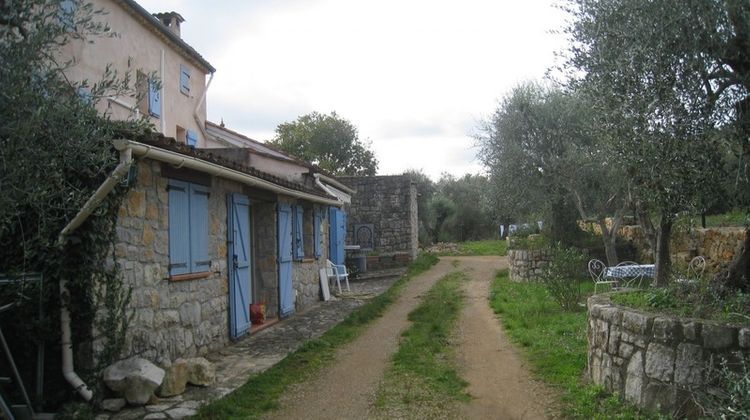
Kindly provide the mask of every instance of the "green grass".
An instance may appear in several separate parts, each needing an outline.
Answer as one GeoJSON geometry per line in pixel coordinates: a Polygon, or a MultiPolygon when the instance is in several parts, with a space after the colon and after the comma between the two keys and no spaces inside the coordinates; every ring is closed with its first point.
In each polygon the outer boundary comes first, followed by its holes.
{"type": "MultiPolygon", "coordinates": [[[[562,414],[569,418],[641,418],[645,416],[634,408],[620,402],[617,397],[606,394],[601,388],[585,384],[583,378],[587,355],[586,320],[587,316],[585,311],[573,312],[564,311],[548,294],[542,284],[533,283],[515,283],[509,281],[507,272],[502,272],[495,279],[492,286],[491,305],[495,312],[501,316],[505,331],[512,341],[520,346],[533,366],[535,371],[543,380],[559,389],[563,405],[562,414]]],[[[584,290],[590,292],[594,285],[589,281],[581,283],[584,290]]]]}
{"type": "Polygon", "coordinates": [[[452,252],[440,253],[441,256],[488,256],[497,255],[499,256],[506,255],[507,251],[507,244],[505,240],[483,240],[479,241],[470,241],[458,243],[458,252],[452,252]]]}
{"type": "Polygon", "coordinates": [[[379,416],[390,418],[422,418],[449,417],[457,401],[467,401],[469,397],[465,390],[467,383],[461,379],[455,369],[454,355],[450,339],[464,302],[461,283],[467,280],[463,272],[454,272],[439,280],[437,284],[428,292],[420,306],[409,314],[409,319],[413,324],[403,334],[398,350],[393,357],[391,366],[379,388],[376,404],[379,416]]]}
{"type": "Polygon", "coordinates": [[[351,341],[365,328],[368,323],[382,315],[388,306],[394,302],[410,278],[428,269],[437,262],[437,257],[427,254],[421,254],[410,266],[405,276],[400,279],[387,291],[353,312],[342,322],[319,338],[308,341],[297,350],[269,369],[253,377],[245,384],[225,397],[201,408],[197,417],[201,419],[256,418],[267,411],[278,407],[278,399],[290,386],[303,381],[319,369],[330,363],[334,350],[340,346],[351,341]]]}
{"type": "MultiPolygon", "coordinates": [[[[750,222],[750,215],[745,210],[734,210],[732,211],[718,215],[710,215],[706,217],[706,227],[712,227],[739,226],[744,226],[750,222]]],[[[700,217],[698,217],[698,223],[700,223],[700,217]]]]}

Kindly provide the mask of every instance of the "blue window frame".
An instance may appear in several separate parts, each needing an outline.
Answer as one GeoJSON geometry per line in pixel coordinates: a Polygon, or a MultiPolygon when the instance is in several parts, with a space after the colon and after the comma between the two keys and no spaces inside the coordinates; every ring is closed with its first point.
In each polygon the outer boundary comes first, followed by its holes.
{"type": "Polygon", "coordinates": [[[161,93],[159,84],[157,80],[150,78],[148,81],[148,94],[149,114],[154,117],[159,118],[161,114],[161,93]]]}
{"type": "Polygon", "coordinates": [[[188,146],[195,147],[197,146],[198,137],[196,132],[193,131],[188,129],[187,131],[186,129],[186,143],[188,146]]]}
{"type": "Polygon", "coordinates": [[[170,179],[168,185],[169,229],[169,255],[170,259],[169,270],[169,275],[176,275],[209,271],[211,263],[208,254],[208,210],[209,188],[204,186],[183,181],[170,179]]]}
{"type": "Polygon", "coordinates": [[[186,66],[181,64],[180,67],[180,89],[181,93],[188,95],[190,94],[190,71],[186,66]]]}

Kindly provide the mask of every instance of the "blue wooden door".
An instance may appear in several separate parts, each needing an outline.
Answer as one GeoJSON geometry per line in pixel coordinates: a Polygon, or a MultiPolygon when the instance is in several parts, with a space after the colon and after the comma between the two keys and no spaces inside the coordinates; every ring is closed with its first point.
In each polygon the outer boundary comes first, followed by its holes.
{"type": "Polygon", "coordinates": [[[237,194],[229,194],[228,199],[228,261],[230,285],[229,290],[230,334],[232,338],[237,338],[247,333],[251,325],[249,306],[251,293],[250,205],[247,197],[237,194]]]}
{"type": "Polygon", "coordinates": [[[329,259],[336,264],[344,264],[345,256],[344,246],[346,234],[346,214],[341,209],[334,207],[329,207],[329,259]]]}
{"type": "Polygon", "coordinates": [[[278,204],[278,264],[279,284],[280,316],[284,317],[294,312],[294,297],[292,283],[292,261],[293,257],[292,212],[291,206],[287,204],[278,204]]]}

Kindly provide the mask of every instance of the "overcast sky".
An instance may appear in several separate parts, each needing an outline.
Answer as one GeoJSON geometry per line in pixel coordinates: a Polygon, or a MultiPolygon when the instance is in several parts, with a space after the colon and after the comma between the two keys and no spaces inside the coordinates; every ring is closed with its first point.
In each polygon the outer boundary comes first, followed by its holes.
{"type": "Polygon", "coordinates": [[[360,139],[369,140],[379,160],[379,174],[398,174],[408,169],[421,169],[436,181],[443,171],[457,176],[481,172],[472,136],[481,120],[492,114],[500,98],[518,82],[540,79],[554,62],[554,53],[564,45],[563,36],[552,32],[561,28],[566,16],[547,0],[268,0],[258,1],[136,0],[151,13],[177,11],[187,20],[182,25],[182,37],[218,69],[208,92],[208,118],[217,123],[223,118],[227,127],[261,141],[272,138],[277,125],[313,111],[336,112],[359,128],[360,139]]]}

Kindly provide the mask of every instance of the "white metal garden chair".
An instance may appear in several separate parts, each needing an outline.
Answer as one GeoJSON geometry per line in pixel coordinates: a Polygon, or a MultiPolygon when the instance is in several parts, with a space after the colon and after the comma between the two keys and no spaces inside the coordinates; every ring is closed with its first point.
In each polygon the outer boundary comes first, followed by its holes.
{"type": "Polygon", "coordinates": [[[341,280],[344,280],[346,284],[347,292],[350,292],[350,288],[348,278],[349,274],[346,269],[345,265],[338,265],[329,260],[326,260],[326,273],[330,284],[331,280],[335,280],[338,287],[339,294],[342,294],[341,280]]]}
{"type": "Polygon", "coordinates": [[[588,270],[591,277],[594,282],[595,286],[595,295],[597,292],[597,287],[602,284],[608,285],[613,289],[617,287],[618,283],[618,279],[609,279],[605,277],[605,273],[607,268],[605,264],[601,260],[595,259],[591,259],[588,264],[588,270]]]}
{"type": "Polygon", "coordinates": [[[639,264],[633,261],[622,261],[615,266],[619,272],[617,280],[625,284],[625,287],[632,287],[637,284],[638,288],[642,287],[644,275],[643,271],[639,270],[628,270],[627,267],[630,266],[639,266],[639,264]]]}

